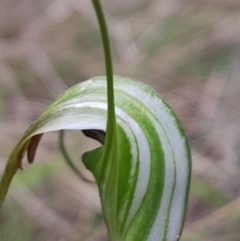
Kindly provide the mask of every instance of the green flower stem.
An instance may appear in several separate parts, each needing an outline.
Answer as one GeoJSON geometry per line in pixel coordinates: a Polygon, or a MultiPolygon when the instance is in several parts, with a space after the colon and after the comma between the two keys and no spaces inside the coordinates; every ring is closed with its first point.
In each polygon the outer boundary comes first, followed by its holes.
{"type": "MultiPolygon", "coordinates": [[[[94,176],[101,174],[101,177],[96,178],[99,188],[103,212],[107,227],[109,232],[110,240],[118,240],[116,231],[117,229],[117,215],[115,211],[117,208],[117,194],[116,190],[118,189],[119,164],[117,159],[113,157],[115,156],[117,149],[117,128],[115,112],[114,91],[113,75],[113,71],[111,53],[110,45],[107,27],[101,5],[99,0],[92,0],[99,26],[104,50],[105,63],[107,84],[107,119],[106,134],[105,143],[103,149],[103,154],[101,160],[99,161],[102,165],[103,170],[98,174],[95,172],[94,176]],[[111,170],[111,174],[107,171],[111,170]],[[107,184],[111,182],[111,186],[107,184]],[[107,182],[103,180],[108,180],[107,182]]],[[[91,170],[94,173],[93,169],[91,170]]]]}
{"type": "MultiPolygon", "coordinates": [[[[92,0],[93,5],[96,13],[100,29],[103,45],[104,50],[105,62],[107,81],[107,87],[108,107],[108,113],[107,130],[115,130],[116,119],[115,114],[114,103],[114,99],[113,78],[113,72],[112,61],[110,45],[109,40],[107,27],[102,9],[100,2],[97,0],[92,0]]],[[[106,146],[107,144],[108,143],[112,143],[113,134],[112,131],[107,131],[106,134],[106,146]]]]}

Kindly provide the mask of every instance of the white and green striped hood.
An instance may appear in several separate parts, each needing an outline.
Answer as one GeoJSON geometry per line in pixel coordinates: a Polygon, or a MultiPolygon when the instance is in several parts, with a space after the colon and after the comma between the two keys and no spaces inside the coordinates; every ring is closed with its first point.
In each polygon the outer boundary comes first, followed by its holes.
{"type": "MultiPolygon", "coordinates": [[[[84,154],[83,159],[85,165],[94,174],[99,188],[105,220],[109,232],[110,240],[115,241],[176,241],[181,234],[185,217],[190,178],[190,153],[185,135],[176,117],[172,111],[155,91],[143,84],[126,78],[115,76],[114,81],[115,109],[117,124],[112,143],[108,143],[102,147],[84,154]]],[[[35,136],[46,132],[67,129],[96,130],[106,131],[107,111],[106,77],[96,77],[72,87],[47,109],[28,129],[10,158],[8,165],[12,165],[16,161],[20,163],[24,153],[29,147],[35,136]]]]}

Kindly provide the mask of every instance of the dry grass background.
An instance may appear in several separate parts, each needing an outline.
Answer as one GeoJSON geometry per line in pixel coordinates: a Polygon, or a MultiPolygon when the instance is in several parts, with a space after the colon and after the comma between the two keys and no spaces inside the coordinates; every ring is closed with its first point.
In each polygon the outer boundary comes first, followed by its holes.
{"type": "MultiPolygon", "coordinates": [[[[181,241],[240,241],[240,130],[239,126],[240,108],[240,0],[147,0],[103,1],[111,36],[115,74],[129,77],[146,83],[155,88],[167,101],[177,113],[186,131],[192,149],[193,171],[187,220],[181,241]]],[[[14,1],[0,0],[0,170],[1,174],[9,154],[16,142],[27,127],[59,94],[72,85],[97,75],[104,75],[102,50],[98,26],[89,0],[44,0],[40,1],[28,0],[14,1]]],[[[102,220],[99,199],[95,185],[82,182],[65,166],[59,153],[56,133],[45,135],[38,152],[35,163],[31,166],[27,165],[17,174],[1,213],[0,241],[56,241],[78,241],[107,241],[106,229],[102,220]]],[[[67,145],[80,169],[85,169],[79,160],[84,151],[94,148],[96,144],[83,137],[80,132],[67,132],[67,145]]],[[[91,178],[90,173],[84,172],[91,178]]]]}

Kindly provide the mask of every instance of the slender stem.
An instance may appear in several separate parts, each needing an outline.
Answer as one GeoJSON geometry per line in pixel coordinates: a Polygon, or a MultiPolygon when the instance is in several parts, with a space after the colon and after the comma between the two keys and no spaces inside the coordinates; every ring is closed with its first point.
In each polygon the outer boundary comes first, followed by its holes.
{"type": "Polygon", "coordinates": [[[64,140],[64,131],[62,130],[60,130],[59,135],[59,147],[62,154],[67,164],[78,177],[82,180],[89,183],[94,183],[94,182],[85,178],[81,172],[80,172],[71,159],[65,147],[64,140]]]}
{"type": "MultiPolygon", "coordinates": [[[[108,33],[107,27],[102,9],[100,2],[97,0],[92,0],[93,5],[96,13],[100,29],[103,44],[105,59],[105,63],[107,79],[107,87],[108,107],[108,115],[107,130],[114,130],[116,121],[115,119],[114,98],[113,77],[113,70],[112,63],[111,52],[108,33]]],[[[108,140],[111,144],[112,131],[107,131],[106,134],[106,143],[108,140]]]]}
{"type": "Polygon", "coordinates": [[[114,95],[113,76],[113,72],[111,54],[108,32],[102,9],[99,0],[92,0],[93,5],[96,13],[100,29],[103,44],[105,61],[106,72],[107,78],[107,93],[108,111],[107,122],[106,137],[104,146],[105,146],[102,159],[102,171],[101,175],[98,179],[103,181],[101,185],[105,190],[100,191],[103,189],[99,187],[105,221],[109,232],[110,240],[118,240],[116,235],[117,225],[117,216],[115,212],[110,211],[110,205],[112,210],[117,210],[117,192],[113,192],[117,190],[118,180],[118,166],[117,159],[113,157],[116,155],[116,149],[117,140],[116,135],[117,135],[115,111],[114,106],[114,95]],[[107,180],[111,182],[112,191],[107,191],[107,186],[104,180],[107,180]],[[110,170],[111,168],[112,174],[109,174],[106,170],[110,170]],[[104,202],[106,194],[108,196],[104,202]]]}

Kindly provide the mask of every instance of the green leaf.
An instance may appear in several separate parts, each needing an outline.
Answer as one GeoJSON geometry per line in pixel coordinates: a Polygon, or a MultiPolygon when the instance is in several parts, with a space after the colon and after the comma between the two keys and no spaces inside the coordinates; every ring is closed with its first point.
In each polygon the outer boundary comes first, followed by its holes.
{"type": "MultiPolygon", "coordinates": [[[[83,154],[83,161],[86,166],[95,176],[100,193],[103,211],[111,241],[176,241],[180,236],[183,226],[189,189],[190,175],[190,154],[186,138],[180,125],[173,112],[153,89],[143,84],[126,78],[114,76],[114,88],[116,123],[111,125],[107,130],[108,139],[102,147],[83,154]]],[[[67,129],[94,130],[100,130],[106,133],[107,119],[107,98],[106,77],[96,77],[71,88],[56,100],[27,130],[15,148],[9,159],[0,184],[0,205],[4,199],[13,176],[21,164],[24,154],[28,151],[28,161],[32,163],[40,140],[43,133],[67,129]]]]}

